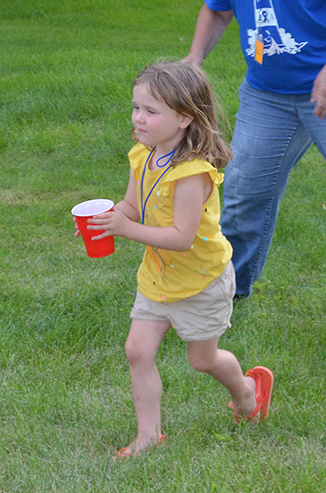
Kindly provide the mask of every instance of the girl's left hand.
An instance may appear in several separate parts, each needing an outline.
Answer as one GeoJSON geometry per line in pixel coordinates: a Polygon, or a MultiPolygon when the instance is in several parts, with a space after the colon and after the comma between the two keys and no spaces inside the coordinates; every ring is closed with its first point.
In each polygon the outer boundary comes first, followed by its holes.
{"type": "Polygon", "coordinates": [[[76,237],[80,235],[81,234],[79,228],[78,229],[77,219],[74,215],[73,218],[73,220],[75,224],[75,227],[76,231],[74,235],[76,237]]]}
{"type": "Polygon", "coordinates": [[[88,220],[89,226],[88,224],[87,229],[92,230],[104,230],[104,232],[99,235],[92,237],[93,241],[99,240],[108,236],[120,236],[124,237],[128,230],[128,226],[131,221],[125,214],[118,209],[114,209],[113,211],[107,212],[96,216],[88,220]]]}

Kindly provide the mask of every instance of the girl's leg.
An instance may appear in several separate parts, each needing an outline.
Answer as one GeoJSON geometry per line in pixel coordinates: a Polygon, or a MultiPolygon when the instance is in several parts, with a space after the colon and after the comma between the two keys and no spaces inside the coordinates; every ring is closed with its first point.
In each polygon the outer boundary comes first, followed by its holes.
{"type": "Polygon", "coordinates": [[[127,447],[123,451],[122,455],[126,455],[135,454],[145,449],[149,446],[159,442],[161,434],[161,420],[160,405],[162,390],[162,383],[155,362],[155,357],[158,349],[165,335],[170,327],[169,321],[153,321],[133,319],[126,345],[126,353],[130,364],[130,368],[132,387],[138,423],[138,431],[137,438],[127,447]]]}
{"type": "MultiPolygon", "coordinates": [[[[237,359],[233,354],[226,350],[218,349],[218,338],[213,340],[208,341],[188,342],[188,350],[189,360],[192,366],[199,371],[205,372],[211,375],[219,382],[227,388],[230,393],[237,416],[248,416],[255,408],[257,404],[255,396],[255,392],[256,384],[254,379],[250,377],[244,377],[241,368],[237,359]]],[[[259,420],[259,415],[252,421],[259,420]]]]}

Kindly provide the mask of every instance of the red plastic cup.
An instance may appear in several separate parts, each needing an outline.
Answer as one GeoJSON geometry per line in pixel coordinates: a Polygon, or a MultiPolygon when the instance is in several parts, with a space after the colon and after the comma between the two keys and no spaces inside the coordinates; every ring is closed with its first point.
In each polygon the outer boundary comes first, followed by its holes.
{"type": "Polygon", "coordinates": [[[87,227],[90,224],[86,221],[96,215],[113,210],[114,204],[111,200],[103,199],[94,199],[78,204],[70,212],[76,217],[78,228],[82,236],[88,256],[94,258],[99,258],[107,256],[111,254],[115,251],[114,240],[114,236],[109,236],[99,240],[92,240],[93,237],[101,234],[104,230],[101,231],[97,230],[88,230],[87,227]]]}

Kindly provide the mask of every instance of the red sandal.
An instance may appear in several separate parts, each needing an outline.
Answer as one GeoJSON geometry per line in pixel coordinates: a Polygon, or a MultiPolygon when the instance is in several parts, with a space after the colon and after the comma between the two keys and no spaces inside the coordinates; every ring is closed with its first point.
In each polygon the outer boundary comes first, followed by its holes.
{"type": "Polygon", "coordinates": [[[249,415],[245,417],[238,417],[234,409],[234,413],[235,419],[238,423],[244,419],[249,421],[255,417],[260,412],[260,421],[266,421],[268,414],[270,406],[272,391],[273,387],[274,377],[272,371],[265,367],[261,366],[258,366],[253,369],[247,371],[244,376],[248,376],[254,379],[256,383],[256,388],[255,393],[256,397],[257,405],[253,411],[249,415]]]}

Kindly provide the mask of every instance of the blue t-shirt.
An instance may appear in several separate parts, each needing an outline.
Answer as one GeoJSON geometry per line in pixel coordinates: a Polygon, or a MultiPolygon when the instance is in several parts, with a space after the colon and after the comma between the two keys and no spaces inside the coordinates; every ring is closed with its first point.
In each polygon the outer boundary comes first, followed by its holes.
{"type": "Polygon", "coordinates": [[[241,45],[248,67],[246,78],[249,84],[258,89],[266,91],[288,94],[311,93],[314,80],[326,62],[326,0],[205,0],[208,7],[215,11],[225,11],[232,10],[239,24],[241,45]],[[264,38],[263,63],[258,63],[255,59],[255,46],[258,33],[264,38]]]}

